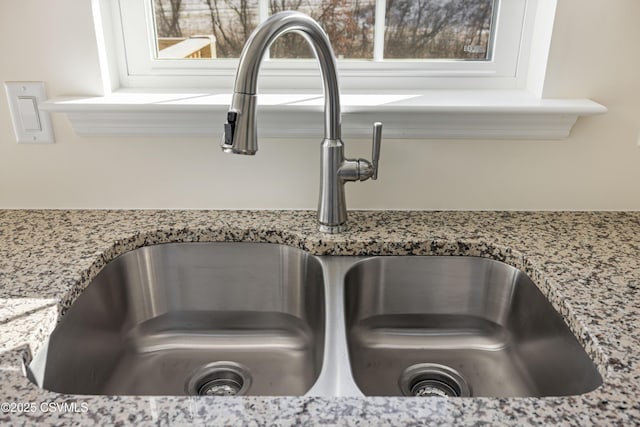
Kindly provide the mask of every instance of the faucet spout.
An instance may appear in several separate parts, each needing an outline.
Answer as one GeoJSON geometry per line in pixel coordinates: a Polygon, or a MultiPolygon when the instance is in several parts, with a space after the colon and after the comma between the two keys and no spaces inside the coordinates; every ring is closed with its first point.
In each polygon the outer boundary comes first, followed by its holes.
{"type": "Polygon", "coordinates": [[[320,231],[334,233],[345,231],[347,214],[344,193],[344,183],[348,181],[364,180],[377,177],[377,160],[374,161],[376,170],[370,162],[361,159],[355,160],[344,159],[344,144],[341,139],[341,122],[340,97],[335,56],[327,35],[317,22],[307,15],[299,12],[288,11],[274,14],[255,29],[242,50],[239,61],[231,104],[224,127],[224,133],[221,145],[224,152],[253,155],[258,151],[256,110],[258,75],[262,61],[271,44],[283,34],[294,32],[302,35],[311,47],[320,66],[323,84],[324,100],[324,137],[322,143],[320,193],[318,212],[320,231]]]}
{"type": "Polygon", "coordinates": [[[257,126],[255,113],[258,75],[263,58],[273,42],[284,34],[294,32],[302,35],[311,47],[319,63],[323,80],[324,100],[324,138],[334,140],[341,138],[341,118],[339,89],[335,56],[327,35],[317,22],[307,15],[292,10],[272,15],[252,33],[241,53],[235,81],[233,98],[230,111],[238,114],[229,121],[235,127],[234,131],[239,131],[237,135],[232,131],[232,137],[225,136],[226,150],[242,154],[254,154],[257,150],[257,126]],[[244,122],[250,124],[251,132],[241,132],[247,127],[244,122]]]}

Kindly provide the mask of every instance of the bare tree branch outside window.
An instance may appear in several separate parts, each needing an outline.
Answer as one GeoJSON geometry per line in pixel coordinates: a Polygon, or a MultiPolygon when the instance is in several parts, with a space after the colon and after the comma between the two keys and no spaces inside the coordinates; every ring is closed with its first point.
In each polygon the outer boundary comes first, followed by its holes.
{"type": "Polygon", "coordinates": [[[230,58],[235,58],[239,57],[242,48],[252,32],[258,24],[258,5],[257,0],[205,0],[209,12],[211,28],[216,39],[218,53],[219,57],[230,58]]]}
{"type": "MultiPolygon", "coordinates": [[[[287,10],[294,10],[306,13],[320,23],[327,33],[337,57],[342,58],[373,58],[373,13],[375,6],[374,0],[269,0],[269,10],[271,14],[287,10]]],[[[313,54],[307,44],[297,35],[293,34],[284,36],[281,40],[275,42],[271,50],[271,56],[275,58],[312,58],[313,54]]]]}
{"type": "Polygon", "coordinates": [[[157,30],[158,34],[162,34],[162,37],[182,37],[182,32],[180,26],[179,15],[182,4],[182,0],[172,0],[166,1],[158,1],[155,3],[156,7],[155,11],[157,30]]]}
{"type": "Polygon", "coordinates": [[[384,57],[390,58],[415,59],[419,58],[454,59],[486,59],[489,51],[489,40],[491,33],[491,19],[493,15],[494,0],[387,0],[385,42],[384,57]]]}

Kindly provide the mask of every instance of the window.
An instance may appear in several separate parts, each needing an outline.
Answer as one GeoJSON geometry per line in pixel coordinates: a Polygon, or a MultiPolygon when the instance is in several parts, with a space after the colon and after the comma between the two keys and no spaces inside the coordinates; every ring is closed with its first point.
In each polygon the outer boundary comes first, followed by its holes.
{"type": "MultiPolygon", "coordinates": [[[[236,53],[248,31],[278,7],[289,9],[296,5],[319,20],[333,18],[326,25],[327,33],[345,37],[334,42],[338,57],[344,138],[371,138],[371,123],[381,120],[385,126],[384,137],[392,139],[461,138],[484,139],[565,139],[579,116],[605,113],[606,108],[588,99],[542,99],[542,92],[557,0],[91,0],[104,96],[60,97],[39,106],[47,111],[66,113],[76,133],[86,135],[219,136],[230,101],[238,61],[230,42],[223,48],[222,35],[212,28],[211,6],[228,7],[215,13],[230,19],[218,19],[220,29],[244,36],[234,41],[236,53]],[[182,19],[192,20],[197,5],[204,26],[189,32],[182,19]],[[237,29],[240,16],[247,25],[237,29]],[[424,41],[419,47],[414,40],[424,41]]],[[[259,82],[259,131],[261,137],[316,139],[322,132],[322,120],[317,119],[324,105],[318,68],[315,59],[304,59],[305,53],[295,50],[304,44],[285,39],[262,65],[259,82]]]]}
{"type": "MultiPolygon", "coordinates": [[[[390,90],[444,88],[453,89],[466,88],[519,88],[523,86],[536,0],[122,0],[114,2],[123,37],[121,43],[121,80],[124,86],[161,86],[231,88],[239,53],[252,30],[272,13],[284,10],[299,10],[313,16],[327,31],[338,58],[342,89],[350,90],[385,87],[390,90]]],[[[280,89],[284,87],[291,89],[318,88],[320,83],[316,63],[306,45],[295,33],[281,38],[271,47],[270,58],[264,63],[260,88],[280,89]]]]}

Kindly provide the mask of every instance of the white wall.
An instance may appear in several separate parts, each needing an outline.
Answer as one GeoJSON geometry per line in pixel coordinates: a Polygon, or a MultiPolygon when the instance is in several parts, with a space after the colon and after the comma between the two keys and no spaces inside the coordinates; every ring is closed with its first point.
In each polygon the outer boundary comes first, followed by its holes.
{"type": "MultiPolygon", "coordinates": [[[[589,97],[609,107],[607,115],[579,119],[569,139],[562,141],[436,141],[384,141],[379,181],[348,184],[348,208],[425,209],[640,210],[640,50],[636,44],[640,38],[640,1],[560,0],[545,87],[545,97],[589,97]]],[[[256,157],[226,156],[219,150],[217,138],[81,138],[74,134],[65,116],[53,115],[57,143],[52,145],[19,145],[15,142],[4,92],[0,98],[0,208],[316,208],[319,168],[318,141],[265,141],[256,157]]],[[[0,2],[0,81],[46,81],[50,96],[101,93],[89,0],[23,0],[0,2]]],[[[369,157],[369,141],[346,141],[347,155],[369,157]]]]}

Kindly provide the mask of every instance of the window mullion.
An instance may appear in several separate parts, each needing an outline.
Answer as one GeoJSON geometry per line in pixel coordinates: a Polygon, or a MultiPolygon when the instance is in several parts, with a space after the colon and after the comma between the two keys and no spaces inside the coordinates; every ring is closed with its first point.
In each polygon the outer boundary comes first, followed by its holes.
{"type": "Polygon", "coordinates": [[[269,14],[268,9],[269,4],[269,0],[259,0],[259,21],[260,23],[264,21],[268,18],[269,14]]]}
{"type": "Polygon", "coordinates": [[[386,4],[386,0],[376,0],[375,14],[374,19],[374,52],[373,57],[374,61],[382,61],[384,58],[384,46],[385,26],[386,4]]]}
{"type": "MultiPolygon", "coordinates": [[[[265,21],[269,16],[269,0],[259,0],[259,23],[261,23],[265,21]]],[[[270,57],[270,51],[268,48],[263,57],[264,62],[265,61],[269,61],[270,57]]]]}

